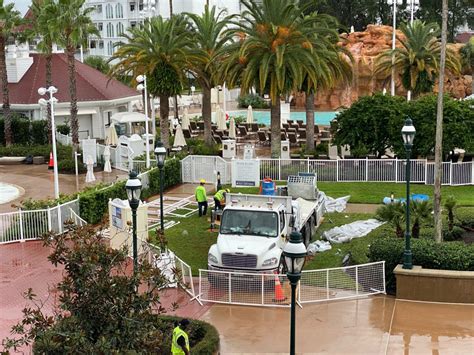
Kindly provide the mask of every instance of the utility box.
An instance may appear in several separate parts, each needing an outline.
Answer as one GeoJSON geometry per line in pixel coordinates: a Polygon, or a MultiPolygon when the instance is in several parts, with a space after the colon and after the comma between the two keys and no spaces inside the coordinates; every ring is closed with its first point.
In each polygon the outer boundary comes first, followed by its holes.
{"type": "MultiPolygon", "coordinates": [[[[132,211],[127,200],[122,200],[117,198],[113,200],[109,200],[110,245],[113,249],[119,249],[124,246],[128,246],[128,254],[131,258],[133,255],[132,218],[132,211]]],[[[137,210],[137,245],[138,255],[141,255],[144,251],[142,243],[147,241],[148,236],[148,223],[147,219],[148,215],[147,211],[148,207],[147,204],[141,202],[137,210]]]]}
{"type": "Polygon", "coordinates": [[[248,160],[255,159],[255,148],[253,145],[247,144],[244,147],[244,153],[243,158],[244,160],[248,160]]]}
{"type": "Polygon", "coordinates": [[[290,159],[290,142],[287,140],[283,141],[281,141],[281,159],[290,159]]]}
{"type": "Polygon", "coordinates": [[[227,159],[231,159],[236,157],[236,141],[234,140],[223,140],[222,143],[223,155],[222,153],[223,158],[227,159]]]}

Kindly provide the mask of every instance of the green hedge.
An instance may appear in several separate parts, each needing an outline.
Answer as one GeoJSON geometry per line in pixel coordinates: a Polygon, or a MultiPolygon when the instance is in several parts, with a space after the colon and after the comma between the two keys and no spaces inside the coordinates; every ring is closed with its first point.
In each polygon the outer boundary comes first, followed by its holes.
{"type": "MultiPolygon", "coordinates": [[[[219,335],[215,327],[205,322],[193,319],[191,320],[187,330],[191,349],[191,354],[196,355],[209,355],[217,353],[219,349],[219,335]]],[[[176,323],[180,321],[182,318],[167,316],[160,316],[158,326],[164,335],[163,344],[158,353],[165,355],[170,354],[172,336],[172,332],[176,323]]]]}
{"type": "Polygon", "coordinates": [[[265,109],[269,108],[269,106],[262,97],[256,94],[246,94],[248,95],[243,95],[238,97],[238,107],[241,108],[248,108],[249,104],[254,109],[265,109]]]}
{"type": "Polygon", "coordinates": [[[473,229],[474,229],[474,208],[464,207],[458,207],[454,213],[456,221],[457,220],[456,224],[462,227],[473,229]]]}
{"type": "MultiPolygon", "coordinates": [[[[79,195],[80,213],[81,217],[89,223],[95,224],[101,221],[108,209],[108,201],[115,198],[126,199],[125,181],[120,181],[109,187],[104,187],[87,191],[79,195]]],[[[164,187],[165,189],[176,185],[181,182],[181,165],[179,159],[169,159],[165,161],[164,173],[164,187]]],[[[142,190],[141,198],[145,199],[153,195],[158,194],[160,190],[159,169],[153,169],[149,171],[149,187],[142,190]]]]}
{"type": "MultiPolygon", "coordinates": [[[[468,245],[462,242],[448,242],[438,243],[429,239],[415,239],[411,238],[411,244],[413,259],[413,265],[418,265],[425,268],[466,271],[474,271],[474,244],[468,245]]],[[[396,280],[392,270],[399,264],[403,264],[404,239],[398,239],[390,237],[382,237],[376,240],[370,245],[368,255],[370,262],[381,261],[385,260],[385,268],[387,292],[392,293],[396,292],[396,280]]]]}
{"type": "MultiPolygon", "coordinates": [[[[9,147],[0,146],[0,156],[16,156],[18,157],[31,155],[34,156],[43,156],[47,161],[52,151],[52,146],[47,144],[43,145],[17,145],[15,144],[9,147]]],[[[68,160],[72,159],[72,147],[59,144],[58,143],[57,148],[58,160],[68,160]]]]}
{"type": "MultiPolygon", "coordinates": [[[[22,117],[17,114],[13,113],[12,122],[13,143],[16,144],[25,145],[32,144],[36,145],[41,144],[45,144],[48,142],[47,135],[47,120],[39,120],[31,121],[24,117],[22,117]]],[[[3,116],[0,116],[0,145],[5,145],[4,126],[4,120],[3,116]]]]}

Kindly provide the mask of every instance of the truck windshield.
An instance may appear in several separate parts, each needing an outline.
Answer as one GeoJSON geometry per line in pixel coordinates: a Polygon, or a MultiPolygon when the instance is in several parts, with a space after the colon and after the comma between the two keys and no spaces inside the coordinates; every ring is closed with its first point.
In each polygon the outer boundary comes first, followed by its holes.
{"type": "Polygon", "coordinates": [[[275,212],[252,211],[230,210],[224,210],[221,223],[220,232],[222,234],[239,234],[260,236],[267,237],[278,237],[278,216],[275,212]]]}

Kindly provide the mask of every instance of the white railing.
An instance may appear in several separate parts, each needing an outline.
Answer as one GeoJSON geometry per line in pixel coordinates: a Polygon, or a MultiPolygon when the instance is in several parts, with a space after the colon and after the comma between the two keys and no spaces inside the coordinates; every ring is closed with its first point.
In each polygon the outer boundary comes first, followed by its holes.
{"type": "MultiPolygon", "coordinates": [[[[394,182],[401,183],[405,182],[406,161],[401,159],[345,159],[331,160],[305,159],[264,159],[258,159],[260,166],[260,179],[268,177],[274,180],[287,180],[288,176],[297,174],[299,172],[315,172],[319,181],[336,182],[394,182]]],[[[216,182],[216,171],[221,172],[221,182],[225,184],[231,182],[231,169],[230,162],[216,156],[188,156],[182,160],[182,182],[195,183],[203,178],[210,182],[216,182]]],[[[474,162],[455,163],[449,162],[443,162],[442,185],[474,185],[474,162]]],[[[411,159],[411,183],[433,184],[434,178],[434,164],[424,159],[411,159]]]]}
{"type": "MultiPolygon", "coordinates": [[[[288,307],[290,302],[290,286],[287,276],[283,274],[271,274],[229,271],[215,271],[199,269],[199,292],[197,296],[199,300],[207,302],[256,306],[288,307]]],[[[297,289],[297,300],[299,304],[364,297],[372,295],[385,293],[385,261],[337,268],[303,271],[297,289]]]]}
{"type": "Polygon", "coordinates": [[[65,135],[57,131],[56,134],[56,139],[60,144],[65,145],[72,145],[72,137],[69,135],[65,135]]]}

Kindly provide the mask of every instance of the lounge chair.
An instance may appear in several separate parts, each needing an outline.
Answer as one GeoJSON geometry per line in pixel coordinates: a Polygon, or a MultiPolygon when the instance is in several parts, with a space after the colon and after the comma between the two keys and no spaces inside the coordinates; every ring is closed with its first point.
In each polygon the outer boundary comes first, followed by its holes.
{"type": "Polygon", "coordinates": [[[222,140],[220,136],[216,135],[213,135],[213,138],[217,145],[218,144],[222,144],[222,140]]]}
{"type": "Polygon", "coordinates": [[[290,125],[294,124],[294,121],[292,120],[287,120],[287,123],[290,125]]]}
{"type": "Polygon", "coordinates": [[[300,128],[304,123],[303,120],[296,120],[296,122],[300,128]]]}
{"type": "Polygon", "coordinates": [[[281,141],[286,141],[287,140],[287,136],[285,132],[281,132],[281,141]]]}
{"type": "Polygon", "coordinates": [[[190,127],[189,125],[192,134],[197,134],[199,131],[199,129],[196,122],[192,121],[190,121],[190,127]]]}
{"type": "Polygon", "coordinates": [[[181,130],[183,131],[183,134],[185,139],[189,139],[193,137],[192,136],[190,130],[186,129],[181,130]]]}
{"type": "Polygon", "coordinates": [[[288,138],[290,142],[290,145],[297,146],[299,145],[298,140],[296,134],[297,133],[289,132],[288,134],[288,138]]]}
{"type": "Polygon", "coordinates": [[[259,130],[258,123],[253,123],[252,122],[251,127],[252,132],[258,132],[259,130]]]}
{"type": "Polygon", "coordinates": [[[199,131],[204,131],[204,123],[203,121],[199,121],[198,123],[197,121],[197,124],[199,131]]]}
{"type": "Polygon", "coordinates": [[[245,126],[240,126],[238,127],[239,131],[240,134],[239,134],[241,138],[245,138],[248,134],[247,129],[245,126]]]}
{"type": "Polygon", "coordinates": [[[289,128],[290,127],[288,123],[283,123],[282,126],[285,131],[287,131],[289,128]]]}
{"type": "Polygon", "coordinates": [[[266,132],[260,131],[257,132],[258,136],[258,144],[265,145],[269,142],[265,133],[266,132]]]}
{"type": "Polygon", "coordinates": [[[302,143],[306,142],[306,130],[301,130],[301,128],[298,132],[298,142],[302,143]]]}

